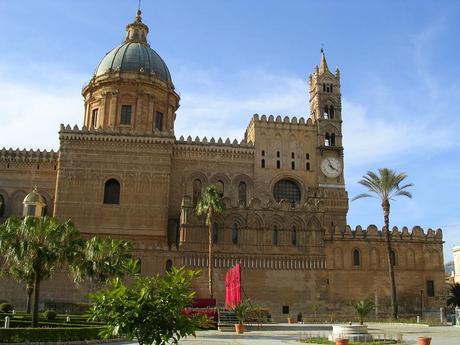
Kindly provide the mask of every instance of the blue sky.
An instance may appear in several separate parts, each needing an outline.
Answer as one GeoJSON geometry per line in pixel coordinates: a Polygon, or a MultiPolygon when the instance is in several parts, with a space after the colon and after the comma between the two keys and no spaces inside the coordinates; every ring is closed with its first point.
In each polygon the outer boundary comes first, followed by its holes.
{"type": "MultiPolygon", "coordinates": [[[[176,123],[176,135],[241,138],[251,115],[257,113],[304,116],[308,114],[306,77],[319,62],[321,45],[324,45],[330,69],[340,66],[342,79],[345,161],[345,176],[350,197],[365,191],[356,183],[366,171],[386,167],[406,172],[414,185],[412,200],[399,199],[393,203],[391,225],[403,226],[443,227],[446,259],[450,260],[452,246],[460,244],[460,207],[458,199],[460,167],[459,150],[460,70],[458,46],[460,1],[402,1],[212,0],[142,0],[143,20],[150,28],[149,40],[152,46],[166,61],[182,99],[176,123]]],[[[0,147],[58,148],[57,130],[60,123],[81,125],[83,117],[81,88],[90,78],[99,60],[123,39],[125,25],[133,20],[137,4],[135,0],[106,0],[14,1],[0,0],[0,115],[1,122],[0,147]]],[[[382,224],[381,210],[377,200],[351,202],[347,221],[351,225],[382,224]]]]}

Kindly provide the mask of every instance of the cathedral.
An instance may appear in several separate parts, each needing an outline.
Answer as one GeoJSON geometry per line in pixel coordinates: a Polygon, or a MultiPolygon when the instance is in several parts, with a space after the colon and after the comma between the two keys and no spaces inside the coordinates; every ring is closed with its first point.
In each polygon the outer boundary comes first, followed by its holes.
{"type": "MultiPolygon", "coordinates": [[[[333,312],[355,300],[372,298],[384,314],[389,302],[388,273],[383,229],[374,226],[350,228],[346,221],[349,202],[344,176],[344,151],[342,143],[342,122],[347,120],[342,114],[340,70],[330,71],[323,50],[320,61],[308,78],[309,118],[253,114],[241,141],[217,138],[175,137],[174,129],[180,98],[166,64],[148,42],[149,29],[138,11],[134,21],[127,25],[125,41],[104,56],[82,92],[84,100],[84,113],[82,126],[60,125],[58,152],[4,149],[0,150],[0,223],[10,216],[22,216],[26,198],[35,186],[44,213],[62,220],[71,219],[84,236],[108,236],[132,241],[134,253],[141,261],[143,274],[163,273],[172,265],[207,271],[208,230],[203,218],[197,216],[194,209],[204,187],[213,183],[225,202],[226,212],[215,219],[212,230],[215,296],[219,305],[225,300],[225,272],[236,263],[241,263],[243,293],[256,303],[269,308],[274,319],[282,319],[284,314],[307,314],[313,305],[323,312],[333,312]]],[[[415,312],[422,302],[427,309],[442,305],[444,278],[442,233],[440,229],[425,231],[417,226],[412,228],[392,229],[393,253],[400,308],[407,313],[415,312]]],[[[43,285],[42,301],[85,302],[86,288],[74,286],[63,272],[43,285]]],[[[19,305],[25,304],[23,289],[14,282],[1,278],[0,297],[19,305]]],[[[207,297],[207,276],[203,273],[195,285],[199,297],[207,297]]]]}

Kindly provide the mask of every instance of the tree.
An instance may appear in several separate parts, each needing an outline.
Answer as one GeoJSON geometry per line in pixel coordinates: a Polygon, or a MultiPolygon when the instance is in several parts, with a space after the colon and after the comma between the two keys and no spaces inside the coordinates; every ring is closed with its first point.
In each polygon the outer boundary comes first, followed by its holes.
{"type": "Polygon", "coordinates": [[[362,326],[364,322],[364,318],[374,309],[374,304],[372,301],[366,300],[361,300],[361,301],[354,303],[353,306],[360,319],[360,323],[362,326]]]}
{"type": "Polygon", "coordinates": [[[451,284],[449,287],[449,293],[447,297],[447,304],[448,306],[452,306],[453,308],[458,307],[460,307],[460,284],[458,283],[454,283],[456,284],[451,284]]]}
{"type": "Polygon", "coordinates": [[[153,276],[136,276],[132,285],[128,287],[119,280],[113,279],[111,289],[105,289],[90,295],[90,299],[94,302],[90,312],[92,320],[104,322],[106,327],[102,334],[106,338],[113,336],[123,336],[132,339],[137,338],[140,345],[149,345],[153,344],[160,345],[168,344],[172,340],[176,345],[180,338],[190,335],[194,335],[200,318],[187,316],[183,311],[185,307],[191,304],[194,293],[191,289],[192,280],[197,276],[197,272],[187,271],[183,268],[177,269],[173,267],[171,271],[167,272],[164,276],[157,275],[153,276]]]}
{"type": "Polygon", "coordinates": [[[139,260],[133,258],[131,253],[132,249],[131,242],[109,238],[94,237],[89,240],[85,241],[77,259],[70,265],[76,281],[88,280],[99,287],[114,278],[120,278],[126,275],[133,275],[140,272],[140,264],[139,260]]]}
{"type": "Polygon", "coordinates": [[[211,185],[206,187],[198,202],[196,206],[196,213],[198,216],[205,215],[205,223],[208,227],[208,282],[209,294],[212,299],[213,297],[213,241],[212,230],[213,222],[215,215],[223,213],[225,209],[225,205],[220,195],[219,194],[215,185],[211,185]]]}
{"type": "Polygon", "coordinates": [[[353,198],[352,201],[362,198],[373,197],[380,199],[384,217],[385,236],[387,251],[387,257],[390,287],[390,293],[392,312],[392,317],[396,320],[398,317],[398,309],[395,278],[394,273],[394,264],[389,224],[390,206],[390,200],[394,200],[394,197],[403,196],[410,198],[412,198],[412,194],[407,189],[414,185],[408,184],[401,185],[408,176],[404,173],[399,173],[387,168],[382,168],[378,170],[378,174],[370,171],[358,182],[367,188],[369,193],[360,194],[353,198]]]}
{"type": "Polygon", "coordinates": [[[33,275],[33,295],[32,318],[32,326],[36,327],[38,323],[38,314],[40,290],[40,285],[42,281],[49,278],[55,270],[69,262],[73,262],[78,254],[83,242],[78,231],[70,220],[60,224],[57,219],[50,217],[37,218],[31,217],[25,217],[24,219],[10,218],[0,227],[0,249],[8,272],[21,272],[27,280],[33,275]]]}

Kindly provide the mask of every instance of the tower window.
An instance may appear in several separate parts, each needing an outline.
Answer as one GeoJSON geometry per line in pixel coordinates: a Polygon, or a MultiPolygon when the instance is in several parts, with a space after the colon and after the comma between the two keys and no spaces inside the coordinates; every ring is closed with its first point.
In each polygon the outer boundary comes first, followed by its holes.
{"type": "Polygon", "coordinates": [[[279,245],[278,244],[278,228],[275,224],[272,235],[272,244],[275,246],[279,245]]]}
{"type": "Polygon", "coordinates": [[[330,84],[330,92],[333,92],[333,84],[330,84]]]}
{"type": "Polygon", "coordinates": [[[329,117],[330,119],[334,119],[334,114],[335,116],[334,111],[334,107],[332,104],[329,108],[329,117]]]}
{"type": "Polygon", "coordinates": [[[306,164],[306,170],[309,171],[310,171],[310,164],[308,161],[306,164]]]}
{"type": "Polygon", "coordinates": [[[295,170],[295,163],[293,160],[291,163],[291,169],[294,170],[295,170]]]}
{"type": "Polygon", "coordinates": [[[329,119],[329,107],[327,104],[324,108],[324,111],[323,115],[324,119],[329,119]]]}
{"type": "Polygon", "coordinates": [[[323,92],[326,92],[326,84],[323,84],[323,92]]]}
{"type": "Polygon", "coordinates": [[[261,168],[265,168],[265,159],[262,159],[261,162],[261,168]]]}
{"type": "Polygon", "coordinates": [[[331,133],[330,140],[330,146],[336,146],[335,135],[335,133],[331,133]]]}
{"type": "Polygon", "coordinates": [[[311,157],[309,157],[309,153],[306,153],[306,158],[307,160],[311,157]]]}
{"type": "Polygon", "coordinates": [[[247,187],[245,182],[241,181],[238,186],[238,199],[239,205],[241,205],[246,206],[247,192],[247,187]]]}
{"type": "Polygon", "coordinates": [[[202,185],[201,180],[197,179],[196,178],[193,182],[193,203],[196,204],[200,198],[201,197],[202,185]]]}
{"type": "Polygon", "coordinates": [[[110,179],[105,182],[104,189],[104,196],[103,203],[106,204],[119,204],[120,194],[120,183],[115,179],[110,179]]]}
{"type": "Polygon", "coordinates": [[[97,127],[98,119],[98,109],[96,108],[97,109],[93,109],[92,112],[91,125],[94,129],[95,128],[97,127]]]}
{"type": "Polygon", "coordinates": [[[261,152],[262,157],[263,156],[265,156],[265,151],[263,149],[261,152]]]}
{"type": "Polygon", "coordinates": [[[432,280],[427,280],[426,282],[427,296],[430,297],[434,297],[435,295],[434,281],[432,280]]]}
{"type": "Polygon", "coordinates": [[[331,146],[330,137],[329,133],[326,133],[325,138],[325,146],[331,146]]]}
{"type": "Polygon", "coordinates": [[[281,167],[281,165],[280,160],[277,160],[277,169],[280,169],[281,167]]]}
{"type": "Polygon", "coordinates": [[[291,154],[291,158],[294,159],[295,158],[295,154],[293,151],[291,154]]]}
{"type": "Polygon", "coordinates": [[[238,225],[235,223],[233,223],[232,226],[232,243],[234,244],[238,244],[238,225]]]}
{"type": "Polygon", "coordinates": [[[131,123],[132,110],[132,106],[130,105],[122,105],[121,111],[120,124],[123,125],[130,125],[131,123]]]}
{"type": "Polygon", "coordinates": [[[218,242],[218,225],[217,223],[213,223],[212,230],[212,241],[214,244],[218,242]]]}
{"type": "Polygon", "coordinates": [[[356,266],[360,266],[361,264],[360,255],[360,251],[357,249],[356,248],[353,252],[353,265],[356,266]]]}
{"type": "Polygon", "coordinates": [[[164,116],[162,112],[158,112],[158,110],[155,115],[155,129],[162,131],[163,129],[163,118],[164,116]]]}
{"type": "Polygon", "coordinates": [[[277,156],[279,159],[280,155],[280,151],[277,151],[277,156]]]}
{"type": "Polygon", "coordinates": [[[297,233],[296,228],[297,227],[293,226],[291,232],[291,241],[292,245],[296,246],[297,244],[297,233]]]}

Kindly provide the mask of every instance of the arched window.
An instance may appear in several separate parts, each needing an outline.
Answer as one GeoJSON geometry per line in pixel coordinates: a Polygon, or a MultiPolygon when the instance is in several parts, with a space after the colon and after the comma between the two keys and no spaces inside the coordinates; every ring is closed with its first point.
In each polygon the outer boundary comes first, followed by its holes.
{"type": "Polygon", "coordinates": [[[265,168],[265,159],[262,159],[261,162],[261,168],[265,168]]]}
{"type": "Polygon", "coordinates": [[[197,203],[201,196],[202,186],[201,180],[197,179],[196,178],[193,182],[193,203],[197,203]]]}
{"type": "Polygon", "coordinates": [[[295,153],[293,152],[291,152],[291,158],[294,159],[295,157],[295,153]]]}
{"type": "Polygon", "coordinates": [[[295,163],[293,160],[291,163],[291,169],[294,170],[295,170],[295,163]]]}
{"type": "Polygon", "coordinates": [[[277,226],[275,225],[273,229],[272,240],[273,245],[277,246],[278,244],[278,237],[279,231],[277,226]]]}
{"type": "Polygon", "coordinates": [[[163,130],[163,120],[164,116],[162,112],[157,111],[155,115],[154,128],[161,131],[163,130]]]}
{"type": "Polygon", "coordinates": [[[3,216],[5,208],[5,198],[0,193],[0,217],[3,216]]]}
{"type": "Polygon", "coordinates": [[[331,146],[330,143],[330,137],[329,133],[326,133],[325,136],[325,146],[331,146]]]}
{"type": "Polygon", "coordinates": [[[263,149],[261,152],[262,157],[263,156],[265,156],[265,151],[263,149]]]}
{"type": "Polygon", "coordinates": [[[334,113],[334,107],[332,104],[329,108],[329,117],[330,119],[334,119],[335,114],[334,113]]]}
{"type": "Polygon", "coordinates": [[[329,119],[329,107],[327,104],[324,108],[324,112],[323,115],[324,119],[329,119]]]}
{"type": "Polygon", "coordinates": [[[232,226],[232,243],[234,244],[238,244],[238,225],[235,223],[233,223],[232,226]]]}
{"type": "Polygon", "coordinates": [[[166,272],[170,272],[172,270],[173,264],[172,260],[171,259],[167,259],[169,260],[166,260],[165,269],[166,272]]]}
{"type": "Polygon", "coordinates": [[[306,170],[309,171],[310,169],[310,164],[308,161],[306,164],[306,170]]]}
{"type": "Polygon", "coordinates": [[[241,205],[246,206],[247,198],[247,187],[245,182],[243,181],[241,181],[238,186],[238,201],[239,205],[241,205]]]}
{"type": "Polygon", "coordinates": [[[292,204],[296,204],[300,202],[301,194],[300,190],[296,183],[291,180],[279,180],[274,186],[274,197],[277,202],[279,202],[284,199],[288,201],[292,204]]]}
{"type": "Polygon", "coordinates": [[[104,191],[104,198],[103,200],[104,204],[119,204],[120,194],[120,183],[115,179],[110,179],[105,182],[104,191]]]}
{"type": "Polygon", "coordinates": [[[297,231],[295,226],[293,226],[291,230],[291,241],[292,245],[296,246],[297,244],[297,231]]]}
{"type": "Polygon", "coordinates": [[[280,151],[277,151],[277,157],[280,157],[280,151]]]}
{"type": "Polygon", "coordinates": [[[281,167],[281,165],[280,160],[277,160],[277,169],[280,169],[281,167]]]}
{"type": "Polygon", "coordinates": [[[360,251],[358,249],[354,249],[353,252],[353,265],[356,266],[360,266],[361,264],[360,251]]]}
{"type": "Polygon", "coordinates": [[[330,146],[334,146],[336,145],[335,138],[335,133],[332,133],[330,137],[330,146]]]}
{"type": "Polygon", "coordinates": [[[212,242],[215,243],[213,244],[218,243],[218,224],[214,222],[212,228],[212,242]]]}
{"type": "Polygon", "coordinates": [[[224,195],[224,182],[222,180],[218,180],[216,183],[216,186],[217,192],[220,196],[221,197],[225,196],[224,195]]]}
{"type": "Polygon", "coordinates": [[[391,249],[390,256],[390,261],[392,266],[396,266],[397,262],[396,261],[396,253],[392,250],[391,249]]]}

